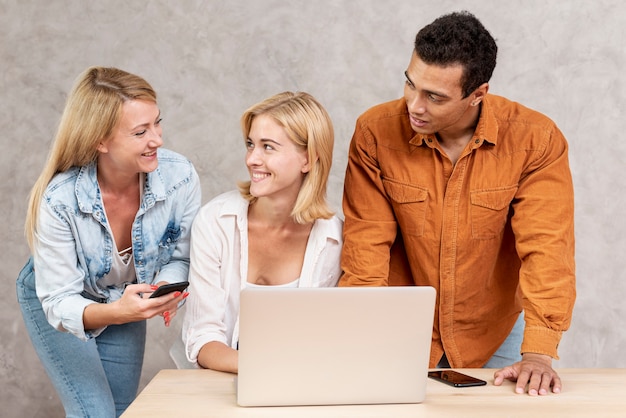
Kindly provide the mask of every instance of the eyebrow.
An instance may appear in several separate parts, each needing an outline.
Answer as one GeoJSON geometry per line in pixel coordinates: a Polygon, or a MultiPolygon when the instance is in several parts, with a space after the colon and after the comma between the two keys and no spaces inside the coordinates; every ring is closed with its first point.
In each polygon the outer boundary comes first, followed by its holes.
{"type": "MultiPolygon", "coordinates": [[[[433,95],[444,99],[448,99],[451,97],[445,94],[429,90],[423,90],[428,94],[433,95]]],[[[415,86],[415,85],[409,76],[407,71],[405,69],[404,74],[406,78],[411,84],[411,85],[415,86]]]]}
{"type": "MultiPolygon", "coordinates": [[[[259,139],[259,142],[264,143],[272,143],[280,147],[282,147],[282,144],[273,139],[269,138],[263,138],[259,139]]],[[[249,137],[247,137],[247,140],[253,142],[255,142],[249,137]]]]}

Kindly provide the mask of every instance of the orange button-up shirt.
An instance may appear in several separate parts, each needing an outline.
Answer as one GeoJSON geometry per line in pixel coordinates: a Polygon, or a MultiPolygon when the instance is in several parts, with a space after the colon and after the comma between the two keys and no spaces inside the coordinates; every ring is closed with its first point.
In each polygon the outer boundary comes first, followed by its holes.
{"type": "Polygon", "coordinates": [[[431,285],[438,291],[431,350],[430,366],[434,368],[444,351],[452,367],[480,367],[485,364],[509,334],[520,311],[524,310],[526,323],[521,351],[545,354],[557,358],[557,347],[563,331],[569,327],[575,298],[573,191],[565,138],[552,121],[543,115],[502,97],[487,95],[483,101],[481,114],[474,134],[454,166],[433,135],[416,134],[411,127],[404,99],[375,106],[359,117],[351,143],[344,187],[343,211],[345,215],[341,286],[364,285],[431,285]]]}

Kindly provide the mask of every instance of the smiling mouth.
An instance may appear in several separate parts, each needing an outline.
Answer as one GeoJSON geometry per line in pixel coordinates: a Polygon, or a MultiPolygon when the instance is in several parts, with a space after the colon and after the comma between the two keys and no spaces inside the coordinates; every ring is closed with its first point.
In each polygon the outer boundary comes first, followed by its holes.
{"type": "Polygon", "coordinates": [[[144,153],[141,155],[147,157],[151,157],[155,155],[156,155],[157,151],[151,151],[153,152],[144,153]]]}
{"type": "Polygon", "coordinates": [[[428,122],[424,120],[411,115],[410,114],[410,119],[413,123],[418,125],[422,125],[427,123],[428,122]]]}
{"type": "Polygon", "coordinates": [[[252,173],[251,176],[252,179],[255,180],[261,180],[270,176],[270,174],[264,173],[252,173]]]}

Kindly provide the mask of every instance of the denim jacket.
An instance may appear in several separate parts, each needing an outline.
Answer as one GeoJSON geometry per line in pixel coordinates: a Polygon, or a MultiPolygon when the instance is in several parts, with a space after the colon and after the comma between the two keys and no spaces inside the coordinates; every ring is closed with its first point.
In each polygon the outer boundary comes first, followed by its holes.
{"type": "MultiPolygon", "coordinates": [[[[121,297],[124,288],[103,286],[98,281],[110,271],[115,248],[111,231],[106,218],[100,189],[97,180],[97,165],[93,163],[82,167],[76,167],[54,176],[47,188],[40,206],[38,229],[33,256],[36,275],[36,290],[49,323],[58,330],[69,332],[84,340],[98,335],[104,328],[96,330],[84,330],[82,315],[85,308],[90,303],[115,301],[121,297]]],[[[201,202],[201,190],[198,176],[191,162],[182,156],[169,150],[158,149],[159,166],[155,171],[147,174],[140,206],[132,226],[132,246],[137,282],[150,284],[159,281],[176,282],[188,279],[190,227],[201,202]]]]}

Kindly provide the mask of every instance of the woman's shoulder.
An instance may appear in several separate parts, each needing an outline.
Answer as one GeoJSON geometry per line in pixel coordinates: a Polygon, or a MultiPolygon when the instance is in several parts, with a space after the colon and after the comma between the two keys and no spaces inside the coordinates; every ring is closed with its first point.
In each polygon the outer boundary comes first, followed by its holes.
{"type": "Polygon", "coordinates": [[[158,158],[159,162],[158,167],[154,172],[148,173],[149,182],[153,183],[156,193],[159,194],[160,192],[167,193],[183,184],[194,184],[199,182],[199,178],[191,161],[184,156],[171,150],[161,148],[158,151],[158,158]],[[162,184],[163,190],[159,189],[158,183],[162,184]]]}
{"type": "Polygon", "coordinates": [[[338,215],[334,215],[328,219],[319,219],[315,221],[316,228],[320,229],[320,232],[324,234],[328,237],[333,239],[339,242],[342,242],[343,225],[343,221],[338,215]]]}
{"type": "Polygon", "coordinates": [[[187,177],[191,176],[194,170],[194,167],[191,161],[186,157],[174,151],[166,149],[158,149],[158,158],[159,164],[157,170],[161,172],[165,178],[166,177],[181,175],[187,177]]]}
{"type": "Polygon", "coordinates": [[[247,213],[248,202],[242,197],[239,191],[235,189],[220,194],[214,197],[200,209],[200,213],[206,215],[210,214],[214,216],[231,215],[239,215],[247,213]]]}
{"type": "MultiPolygon", "coordinates": [[[[63,172],[58,173],[53,176],[48,185],[44,194],[44,197],[48,202],[63,203],[67,204],[68,198],[75,202],[76,198],[77,183],[81,177],[85,177],[85,172],[79,167],[71,167],[71,168],[63,172]]],[[[87,180],[89,181],[85,182],[90,184],[89,188],[92,190],[93,194],[95,194],[97,184],[91,184],[95,182],[87,180]]],[[[78,189],[82,190],[82,187],[78,189]]]]}
{"type": "Polygon", "coordinates": [[[175,164],[192,165],[189,159],[181,154],[172,150],[163,148],[158,148],[158,154],[159,164],[165,163],[168,164],[175,164]]]}

